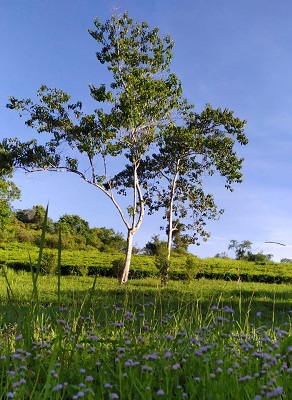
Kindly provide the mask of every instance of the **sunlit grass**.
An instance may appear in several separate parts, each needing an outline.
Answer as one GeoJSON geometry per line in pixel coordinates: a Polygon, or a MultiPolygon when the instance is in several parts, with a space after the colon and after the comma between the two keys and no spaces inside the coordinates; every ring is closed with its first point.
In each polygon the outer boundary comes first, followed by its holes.
{"type": "Polygon", "coordinates": [[[36,268],[29,273],[17,273],[3,266],[0,278],[0,399],[14,398],[19,400],[74,399],[173,399],[182,398],[204,400],[258,400],[270,398],[292,399],[292,350],[290,301],[292,288],[288,285],[267,284],[199,279],[189,283],[176,281],[162,287],[157,279],[130,280],[127,285],[120,286],[116,279],[68,276],[63,278],[60,273],[61,251],[59,245],[57,276],[42,276],[40,272],[41,246],[36,268]]]}
{"type": "MultiPolygon", "coordinates": [[[[234,283],[202,281],[188,285],[176,282],[162,289],[158,280],[131,281],[127,287],[118,286],[117,281],[103,278],[98,279],[92,292],[93,278],[61,278],[61,308],[57,308],[57,278],[39,276],[38,289],[42,317],[36,320],[29,302],[29,274],[22,274],[15,279],[11,276],[11,288],[16,298],[2,306],[13,312],[14,321],[2,323],[0,357],[2,398],[33,399],[107,399],[111,398],[130,399],[182,398],[201,399],[240,399],[289,398],[292,390],[290,360],[291,345],[290,336],[291,329],[288,296],[290,291],[289,287],[262,285],[237,287],[234,283]],[[278,306],[273,297],[280,292],[282,314],[279,320],[279,312],[273,315],[278,306]],[[26,290],[21,299],[21,293],[16,290],[20,281],[26,290]],[[259,307],[268,303],[272,308],[261,312],[259,307]],[[254,294],[248,301],[247,297],[250,292],[254,294]],[[280,325],[273,325],[275,318],[280,325]]],[[[5,284],[2,277],[0,291],[2,295],[5,284]]]]}

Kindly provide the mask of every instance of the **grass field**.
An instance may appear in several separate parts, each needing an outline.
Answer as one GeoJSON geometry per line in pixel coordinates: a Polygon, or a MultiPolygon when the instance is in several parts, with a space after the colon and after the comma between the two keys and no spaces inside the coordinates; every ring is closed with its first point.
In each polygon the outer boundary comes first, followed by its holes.
{"type": "Polygon", "coordinates": [[[0,335],[0,382],[1,398],[28,399],[175,399],[179,398],[196,399],[241,399],[292,398],[290,358],[292,347],[290,315],[292,286],[284,285],[200,279],[190,282],[171,281],[166,287],[161,287],[159,280],[154,278],[131,280],[124,286],[120,286],[116,279],[68,276],[35,276],[28,273],[3,269],[0,279],[1,326],[0,335]]]}
{"type": "MultiPolygon", "coordinates": [[[[239,264],[229,260],[195,260],[194,271],[186,271],[184,257],[177,257],[171,267],[177,270],[176,280],[171,280],[167,286],[161,286],[158,278],[130,279],[127,285],[120,286],[115,278],[99,277],[102,268],[112,269],[112,261],[118,255],[57,252],[57,274],[41,274],[45,252],[44,227],[40,250],[12,244],[0,248],[1,275],[0,280],[0,399],[12,398],[21,400],[118,399],[140,400],[185,398],[197,400],[258,400],[270,398],[292,399],[292,348],[291,325],[292,306],[290,301],[292,288],[278,277],[289,277],[291,273],[288,266],[264,265],[239,264]],[[73,274],[62,277],[64,262],[73,274]],[[101,269],[95,269],[95,276],[89,276],[89,267],[97,267],[101,269]],[[28,266],[30,273],[21,270],[24,265],[28,266]],[[258,283],[262,280],[274,283],[258,283]],[[12,270],[9,266],[20,267],[12,270]],[[25,261],[24,253],[30,261],[25,261]]],[[[133,258],[133,268],[156,276],[152,258],[138,256],[133,258]]],[[[55,259],[49,255],[48,260],[55,259]]]]}

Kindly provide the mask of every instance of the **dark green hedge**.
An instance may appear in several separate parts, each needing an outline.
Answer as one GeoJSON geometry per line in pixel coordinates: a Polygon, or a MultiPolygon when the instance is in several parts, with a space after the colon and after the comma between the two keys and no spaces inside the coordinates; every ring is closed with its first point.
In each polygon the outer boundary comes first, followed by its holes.
{"type": "MultiPolygon", "coordinates": [[[[292,283],[292,277],[288,276],[273,274],[273,275],[265,273],[258,274],[248,273],[243,273],[239,275],[234,273],[230,273],[225,271],[220,272],[202,271],[193,274],[192,278],[195,279],[203,279],[202,278],[214,280],[239,281],[246,282],[278,283],[276,284],[287,283],[292,283]]],[[[117,277],[117,271],[116,267],[102,266],[89,266],[87,272],[88,276],[94,276],[96,275],[104,277],[117,277]]],[[[141,279],[151,277],[159,277],[159,272],[153,270],[137,268],[131,268],[129,275],[129,279],[141,279]]],[[[13,261],[5,263],[6,266],[16,271],[23,271],[30,272],[31,268],[30,263],[26,262],[13,261]]],[[[69,265],[61,265],[61,275],[74,275],[78,276],[82,275],[80,267],[69,265]]],[[[169,276],[170,280],[188,280],[189,278],[188,274],[182,271],[170,271],[169,276]]]]}

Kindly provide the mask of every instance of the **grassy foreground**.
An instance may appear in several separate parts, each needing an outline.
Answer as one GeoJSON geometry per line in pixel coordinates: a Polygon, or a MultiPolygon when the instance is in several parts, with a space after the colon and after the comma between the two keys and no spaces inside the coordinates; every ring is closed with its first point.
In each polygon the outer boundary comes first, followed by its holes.
{"type": "Polygon", "coordinates": [[[100,278],[33,276],[4,269],[0,281],[1,324],[0,337],[0,384],[1,398],[28,399],[174,399],[178,398],[199,399],[241,399],[292,398],[291,364],[292,346],[290,312],[291,287],[287,285],[196,280],[189,284],[171,281],[167,287],[161,287],[157,279],[133,280],[121,288],[114,279],[100,278]]]}

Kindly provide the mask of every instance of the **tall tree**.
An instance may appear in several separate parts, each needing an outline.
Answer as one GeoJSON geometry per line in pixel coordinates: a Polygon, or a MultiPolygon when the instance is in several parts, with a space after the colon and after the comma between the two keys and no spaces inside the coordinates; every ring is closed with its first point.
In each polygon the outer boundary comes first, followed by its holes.
{"type": "Polygon", "coordinates": [[[189,113],[181,126],[174,125],[166,127],[158,141],[156,151],[151,157],[147,156],[145,162],[148,167],[144,167],[145,175],[145,187],[148,191],[148,197],[147,204],[151,212],[162,208],[167,222],[166,230],[168,238],[168,262],[169,264],[173,239],[178,231],[184,231],[180,238],[185,244],[198,243],[198,238],[202,236],[205,241],[209,235],[205,230],[206,219],[216,219],[222,214],[223,210],[218,210],[212,194],[205,193],[204,186],[204,178],[218,173],[225,179],[225,187],[233,191],[232,184],[242,182],[242,175],[241,170],[243,159],[238,157],[236,151],[236,144],[244,145],[248,143],[244,130],[245,122],[233,116],[233,112],[228,110],[214,109],[209,105],[200,113],[189,113]],[[149,186],[150,177],[154,179],[154,184],[149,186]],[[161,184],[164,179],[165,184],[161,184]]]}
{"type": "Polygon", "coordinates": [[[99,108],[89,115],[82,113],[82,102],[70,103],[70,96],[63,91],[42,86],[38,92],[39,102],[35,103],[30,99],[19,100],[14,97],[10,98],[9,108],[17,110],[29,116],[24,124],[36,129],[38,133],[51,133],[51,138],[46,144],[40,144],[35,140],[23,143],[17,139],[3,141],[2,146],[8,150],[14,166],[31,171],[47,170],[54,171],[67,171],[75,174],[104,193],[116,208],[127,230],[127,250],[123,272],[120,281],[124,284],[128,278],[133,245],[133,237],[142,224],[145,211],[145,199],[141,185],[139,171],[141,160],[155,141],[161,127],[170,124],[179,111],[187,107],[186,102],[181,99],[181,84],[175,74],[171,73],[169,68],[172,56],[173,43],[168,35],[160,39],[158,28],[150,29],[146,22],[136,23],[125,13],[122,17],[114,16],[103,24],[96,18],[94,22],[95,30],[88,31],[100,47],[96,54],[99,63],[106,64],[113,78],[108,91],[105,84],[98,86],[90,85],[91,96],[97,101],[99,108]],[[127,163],[131,174],[131,187],[126,188],[130,203],[125,210],[115,196],[122,191],[115,192],[118,172],[109,169],[114,164],[111,159],[117,156],[123,158],[119,165],[127,163]]]}

